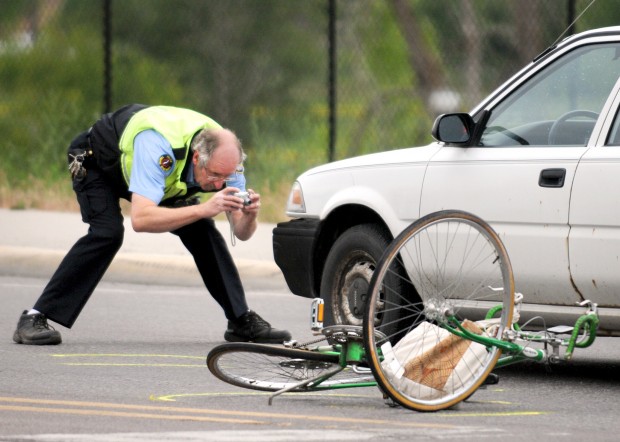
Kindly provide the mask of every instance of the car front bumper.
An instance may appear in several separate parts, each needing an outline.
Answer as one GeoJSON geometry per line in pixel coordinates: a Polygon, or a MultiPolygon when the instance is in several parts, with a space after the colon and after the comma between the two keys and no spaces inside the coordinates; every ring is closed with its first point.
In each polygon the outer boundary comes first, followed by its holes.
{"type": "Polygon", "coordinates": [[[277,224],[273,231],[273,246],[274,260],[282,271],[290,290],[296,295],[311,298],[318,297],[314,273],[315,269],[313,256],[320,228],[320,220],[298,219],[277,224]]]}

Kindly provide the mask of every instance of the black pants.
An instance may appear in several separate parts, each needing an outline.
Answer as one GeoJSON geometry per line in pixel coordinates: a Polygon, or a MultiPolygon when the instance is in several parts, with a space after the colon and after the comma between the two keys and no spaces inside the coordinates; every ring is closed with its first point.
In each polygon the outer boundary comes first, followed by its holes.
{"type": "MultiPolygon", "coordinates": [[[[122,244],[124,233],[123,217],[120,208],[119,197],[100,169],[91,164],[85,179],[73,182],[83,221],[89,225],[88,233],[77,241],[62,261],[33,308],[43,313],[50,319],[66,327],[71,328],[99,282],[105,273],[122,244]]],[[[178,236],[192,255],[207,289],[224,310],[225,315],[229,320],[236,319],[248,310],[245,295],[238,272],[224,239],[211,219],[203,219],[172,232],[178,236]]]]}

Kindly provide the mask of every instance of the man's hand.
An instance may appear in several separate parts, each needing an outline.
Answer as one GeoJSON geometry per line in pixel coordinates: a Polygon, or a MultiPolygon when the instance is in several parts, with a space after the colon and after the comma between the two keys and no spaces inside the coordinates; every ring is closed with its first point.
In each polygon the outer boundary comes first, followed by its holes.
{"type": "Polygon", "coordinates": [[[249,206],[244,206],[242,199],[233,195],[235,193],[239,192],[240,189],[233,187],[227,187],[212,195],[209,200],[200,205],[205,212],[205,217],[213,217],[223,212],[231,212],[249,208],[249,206]]]}
{"type": "Polygon", "coordinates": [[[203,218],[212,218],[221,213],[225,213],[231,217],[236,237],[242,240],[247,240],[253,235],[257,226],[257,218],[260,206],[260,195],[252,190],[248,190],[251,201],[250,205],[245,206],[242,199],[232,194],[239,192],[238,188],[230,187],[217,192],[207,201],[198,205],[175,208],[161,207],[149,199],[138,194],[132,194],[131,220],[132,226],[136,232],[148,232],[155,233],[172,231],[203,218]]]}
{"type": "Polygon", "coordinates": [[[250,199],[251,203],[248,205],[244,205],[242,208],[243,211],[248,212],[258,212],[260,208],[261,203],[260,200],[260,194],[256,193],[253,189],[248,189],[248,195],[250,199]]]}

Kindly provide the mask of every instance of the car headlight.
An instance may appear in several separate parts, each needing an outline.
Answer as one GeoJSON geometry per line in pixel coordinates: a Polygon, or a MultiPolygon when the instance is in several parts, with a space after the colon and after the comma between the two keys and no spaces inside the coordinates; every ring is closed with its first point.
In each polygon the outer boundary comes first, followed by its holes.
{"type": "Polygon", "coordinates": [[[289,212],[304,213],[306,212],[304,199],[302,190],[299,182],[295,182],[292,187],[288,198],[286,210],[289,212]]]}

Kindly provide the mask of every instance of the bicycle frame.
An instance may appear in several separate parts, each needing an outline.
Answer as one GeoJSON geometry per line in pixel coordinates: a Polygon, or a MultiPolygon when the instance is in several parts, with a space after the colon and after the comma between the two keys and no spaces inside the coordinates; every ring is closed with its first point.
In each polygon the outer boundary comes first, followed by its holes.
{"type": "MultiPolygon", "coordinates": [[[[322,374],[314,378],[308,379],[275,392],[269,397],[268,404],[271,405],[274,398],[286,392],[303,387],[307,387],[309,391],[332,390],[348,388],[365,387],[377,387],[376,381],[343,383],[335,385],[323,386],[323,382],[349,367],[356,373],[361,373],[356,365],[365,361],[365,351],[362,341],[344,341],[341,345],[317,346],[311,350],[321,352],[321,353],[338,355],[339,359],[339,366],[328,372],[322,374]]],[[[370,369],[365,369],[364,372],[370,373],[370,369]]]]}
{"type": "MultiPolygon", "coordinates": [[[[517,323],[512,328],[504,333],[503,340],[473,333],[465,329],[454,315],[449,315],[446,322],[442,326],[455,335],[489,347],[497,347],[505,354],[495,363],[498,368],[526,360],[555,363],[571,359],[575,348],[587,348],[594,342],[599,322],[597,311],[597,305],[589,301],[585,301],[579,304],[587,307],[587,311],[577,319],[572,329],[572,333],[568,339],[559,338],[551,329],[543,332],[526,332],[521,330],[517,323]],[[529,346],[533,341],[545,344],[545,349],[537,349],[529,346]],[[563,357],[559,352],[559,347],[567,347],[563,357]],[[516,339],[529,343],[525,345],[517,344],[516,339]],[[547,352],[547,345],[552,346],[552,353],[547,352]]],[[[492,319],[500,309],[494,308],[487,313],[485,319],[492,319]]]]}
{"type": "MultiPolygon", "coordinates": [[[[568,331],[571,327],[555,332],[551,329],[540,332],[523,331],[517,323],[504,332],[502,339],[476,334],[464,328],[455,315],[447,312],[442,327],[458,337],[490,347],[497,347],[503,352],[494,367],[499,368],[526,360],[554,363],[571,360],[575,348],[589,347],[594,342],[599,322],[596,304],[585,300],[579,305],[588,307],[586,312],[577,319],[568,339],[558,338],[559,333],[568,331]],[[543,343],[545,348],[532,348],[530,343],[543,343]],[[559,347],[566,347],[564,354],[560,356],[559,347]],[[547,349],[548,345],[553,349],[550,353],[547,349]],[[515,341],[524,341],[524,346],[515,341]]],[[[270,406],[275,397],[289,391],[304,387],[311,391],[331,390],[347,388],[374,387],[378,385],[376,381],[360,382],[344,382],[340,384],[323,386],[323,382],[349,367],[356,373],[371,373],[370,369],[358,366],[366,361],[366,353],[363,343],[358,336],[352,338],[345,336],[338,339],[338,344],[311,347],[312,351],[339,356],[339,366],[314,378],[305,380],[273,393],[268,400],[270,406]]],[[[315,334],[320,334],[322,329],[322,301],[318,298],[313,301],[311,327],[315,334]]],[[[501,306],[490,309],[484,320],[492,320],[501,310],[501,306]]],[[[517,304],[521,302],[522,295],[518,296],[517,304]]]]}

